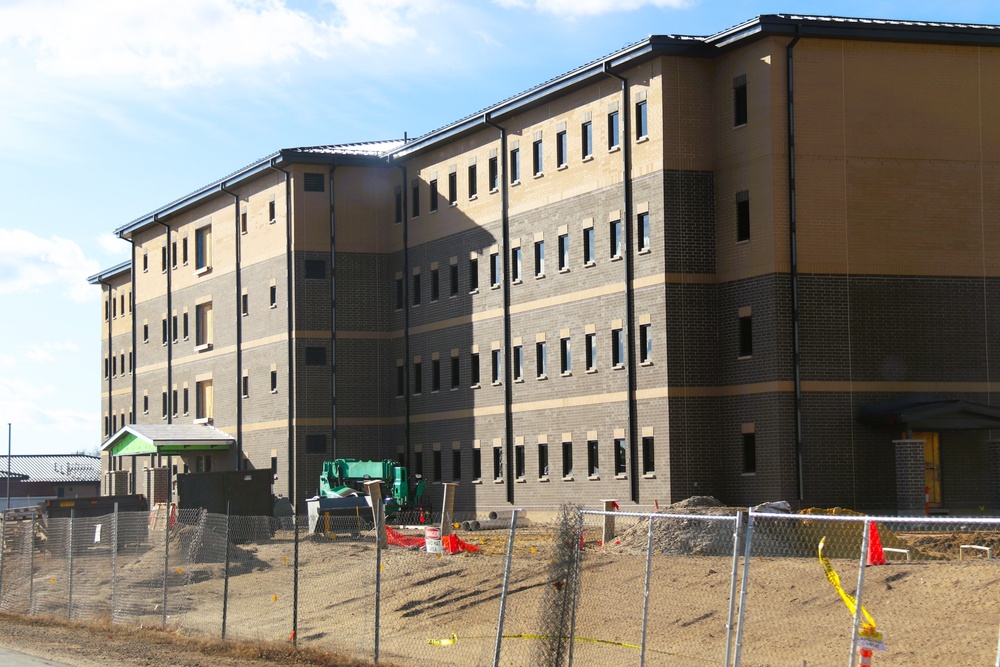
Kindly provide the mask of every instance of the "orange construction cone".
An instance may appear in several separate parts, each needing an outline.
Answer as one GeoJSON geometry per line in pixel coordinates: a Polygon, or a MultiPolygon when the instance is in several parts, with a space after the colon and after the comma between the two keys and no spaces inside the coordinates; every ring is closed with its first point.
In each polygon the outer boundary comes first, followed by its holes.
{"type": "Polygon", "coordinates": [[[882,545],[876,522],[871,522],[869,532],[869,540],[867,558],[867,565],[869,566],[886,564],[882,545]]]}
{"type": "Polygon", "coordinates": [[[873,651],[862,647],[859,651],[860,655],[859,667],[871,667],[872,661],[873,651]]]}

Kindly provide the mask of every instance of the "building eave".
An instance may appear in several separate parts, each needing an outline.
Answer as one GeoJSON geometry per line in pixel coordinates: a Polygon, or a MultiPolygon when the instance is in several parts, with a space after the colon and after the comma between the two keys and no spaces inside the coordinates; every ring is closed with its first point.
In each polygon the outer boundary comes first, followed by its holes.
{"type": "Polygon", "coordinates": [[[131,261],[128,260],[121,263],[101,271],[87,278],[88,283],[94,285],[99,284],[119,275],[131,273],[131,261]]]}

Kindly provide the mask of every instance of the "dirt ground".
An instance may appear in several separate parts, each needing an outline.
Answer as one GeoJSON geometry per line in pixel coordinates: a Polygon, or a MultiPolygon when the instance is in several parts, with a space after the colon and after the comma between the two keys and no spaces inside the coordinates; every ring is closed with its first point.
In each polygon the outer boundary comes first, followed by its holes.
{"type": "MultiPolygon", "coordinates": [[[[914,559],[865,569],[864,604],[885,636],[887,651],[875,655],[875,665],[993,665],[1000,626],[1000,562],[981,558],[957,560],[957,543],[1000,544],[1000,534],[957,526],[954,531],[896,533],[883,527],[883,543],[911,549],[914,559]]],[[[374,652],[375,546],[349,534],[300,542],[298,590],[294,589],[294,544],[281,531],[270,542],[242,544],[233,553],[226,612],[226,637],[258,645],[274,642],[285,647],[297,619],[299,647],[366,658],[374,652]],[[298,596],[298,618],[293,620],[293,600],[298,596]]],[[[744,667],[840,665],[848,659],[852,618],[814,554],[819,537],[827,536],[827,552],[849,593],[857,586],[858,564],[859,527],[818,522],[760,525],[750,563],[741,657],[744,667]]],[[[420,550],[389,547],[382,557],[380,661],[424,666],[490,664],[495,643],[507,531],[496,530],[462,534],[480,552],[438,556],[420,550]]],[[[723,665],[725,660],[732,566],[732,524],[675,517],[654,521],[646,665],[723,665]]],[[[615,538],[603,545],[599,525],[587,522],[581,559],[581,590],[575,622],[574,662],[581,665],[638,664],[642,631],[648,522],[618,518],[615,538]]],[[[502,665],[539,665],[564,582],[552,574],[561,549],[548,525],[518,529],[503,631],[502,665]]],[[[135,630],[162,624],[162,559],[152,550],[120,558],[115,627],[123,632],[121,653],[93,654],[101,666],[230,664],[197,652],[166,661],[125,662],[129,649],[141,660],[157,655],[158,631],[135,630]],[[142,637],[141,652],[132,641],[142,637]]],[[[184,563],[185,548],[177,548],[170,562],[170,590],[165,614],[172,635],[219,638],[223,614],[222,559],[184,563]]],[[[57,614],[64,595],[57,593],[59,560],[37,562],[35,611],[57,614]]],[[[97,558],[89,572],[95,584],[75,591],[78,609],[98,614],[108,588],[107,563],[97,558]]],[[[0,626],[0,643],[24,651],[24,647],[0,626]]],[[[75,643],[58,644],[57,660],[77,650],[75,643]]],[[[81,642],[81,657],[102,649],[88,645],[101,642],[81,642]]],[[[724,517],[729,508],[716,508],[710,514],[724,517]]],[[[174,655],[169,647],[159,657],[174,655]]],[[[82,558],[77,567],[90,568],[82,558]]]]}

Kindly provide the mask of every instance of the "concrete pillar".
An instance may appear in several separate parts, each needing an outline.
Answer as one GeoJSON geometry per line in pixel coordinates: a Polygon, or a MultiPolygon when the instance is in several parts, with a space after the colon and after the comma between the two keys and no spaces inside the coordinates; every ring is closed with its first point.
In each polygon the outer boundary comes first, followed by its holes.
{"type": "Polygon", "coordinates": [[[901,516],[919,516],[925,513],[925,473],[924,450],[925,441],[921,439],[901,439],[892,441],[895,446],[896,480],[897,514],[901,516]]]}

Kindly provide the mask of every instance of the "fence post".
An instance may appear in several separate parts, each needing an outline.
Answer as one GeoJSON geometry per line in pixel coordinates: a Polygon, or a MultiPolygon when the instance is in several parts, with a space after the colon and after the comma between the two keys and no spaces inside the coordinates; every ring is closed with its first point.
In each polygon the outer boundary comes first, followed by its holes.
{"type": "Polygon", "coordinates": [[[29,548],[30,552],[29,559],[29,599],[28,614],[33,615],[33,593],[34,571],[35,532],[37,513],[32,513],[29,540],[29,548]]]}
{"type": "MultiPolygon", "coordinates": [[[[582,549],[575,547],[574,552],[575,556],[573,566],[572,581],[570,582],[573,587],[571,609],[571,621],[569,637],[568,660],[568,667],[572,667],[574,653],[576,616],[580,589],[580,571],[581,555],[582,549]]],[[[578,506],[577,513],[576,534],[580,534],[583,529],[583,513],[582,508],[578,506]]]]}
{"type": "Polygon", "coordinates": [[[867,561],[867,555],[869,540],[869,532],[871,523],[870,519],[864,519],[861,551],[859,559],[859,569],[858,580],[855,598],[856,605],[853,626],[851,644],[851,651],[849,663],[850,667],[855,667],[857,658],[857,644],[858,634],[862,612],[862,592],[867,561]]]}
{"type": "Polygon", "coordinates": [[[111,588],[111,620],[114,624],[116,606],[117,584],[117,553],[119,546],[119,505],[116,501],[113,506],[112,543],[112,565],[111,588]]]}
{"type": "Polygon", "coordinates": [[[9,508],[3,510],[3,512],[0,516],[0,610],[3,606],[3,571],[5,560],[4,553],[6,550],[6,516],[9,508]]]}
{"type": "Polygon", "coordinates": [[[744,553],[743,572],[741,587],[735,656],[733,667],[740,667],[741,662],[742,640],[746,611],[747,586],[749,575],[749,567],[754,520],[754,513],[752,507],[748,509],[748,522],[747,527],[744,553]]]}
{"type": "Polygon", "coordinates": [[[509,534],[500,601],[500,605],[495,644],[494,661],[493,663],[494,667],[499,667],[506,605],[507,597],[509,589],[509,581],[514,548],[516,527],[518,510],[514,509],[511,516],[511,523],[509,534]]]}
{"type": "Polygon", "coordinates": [[[297,508],[293,506],[294,536],[293,597],[293,628],[291,637],[293,647],[297,647],[298,606],[299,590],[299,519],[297,512],[297,508]]]}
{"type": "Polygon", "coordinates": [[[222,622],[221,639],[225,641],[226,635],[227,616],[228,606],[229,574],[230,566],[230,526],[231,522],[230,509],[230,501],[227,501],[226,512],[225,554],[224,577],[223,607],[222,614],[222,622]]]}
{"type": "Polygon", "coordinates": [[[739,553],[739,539],[742,522],[742,512],[735,513],[733,540],[733,550],[731,574],[730,599],[726,628],[727,632],[726,652],[725,665],[729,667],[732,656],[733,622],[735,606],[736,586],[738,573],[739,553]]]}
{"type": "Polygon", "coordinates": [[[380,491],[371,496],[375,513],[376,561],[375,594],[374,635],[374,643],[373,660],[376,665],[379,660],[380,638],[381,583],[382,559],[382,552],[383,544],[386,540],[386,523],[382,497],[380,491]]]}
{"type": "Polygon", "coordinates": [[[166,517],[164,525],[165,530],[164,547],[163,587],[162,596],[162,625],[164,629],[167,627],[167,608],[168,586],[169,556],[169,550],[170,512],[169,502],[165,507],[166,517]]]}
{"type": "Polygon", "coordinates": [[[648,521],[647,547],[645,577],[644,596],[640,653],[640,667],[644,667],[645,661],[648,621],[648,613],[650,592],[651,572],[651,561],[653,542],[653,528],[654,516],[650,513],[648,521]]]}

